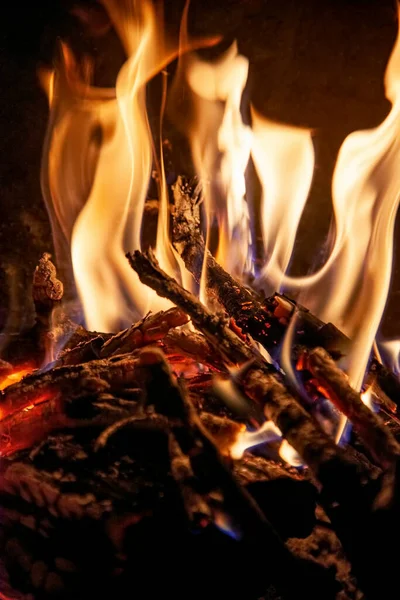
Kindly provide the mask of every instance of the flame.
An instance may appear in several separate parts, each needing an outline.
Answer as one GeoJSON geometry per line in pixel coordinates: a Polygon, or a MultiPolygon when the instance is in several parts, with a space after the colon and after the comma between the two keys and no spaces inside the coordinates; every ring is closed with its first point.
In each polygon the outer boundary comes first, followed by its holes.
{"type": "MultiPolygon", "coordinates": [[[[202,185],[206,216],[206,246],[216,245],[213,238],[217,237],[216,257],[219,263],[230,273],[241,277],[244,271],[251,269],[251,239],[249,208],[246,199],[246,188],[245,173],[250,157],[252,138],[251,128],[244,124],[240,108],[242,95],[247,80],[249,64],[248,60],[238,53],[237,43],[233,43],[229,49],[213,63],[206,62],[193,54],[182,56],[174,84],[175,95],[170,102],[170,109],[177,125],[188,133],[194,164],[202,185]],[[182,96],[182,85],[188,89],[189,99],[186,106],[182,108],[179,103],[182,96]],[[182,110],[186,116],[182,117],[182,110]]],[[[186,43],[187,11],[182,22],[181,37],[181,45],[186,43]]]]}
{"type": "Polygon", "coordinates": [[[360,396],[363,403],[371,410],[373,410],[373,396],[372,387],[371,385],[368,389],[363,392],[360,396]]]}
{"type": "MultiPolygon", "coordinates": [[[[398,35],[385,75],[386,96],[392,103],[392,109],[382,124],[375,129],[354,132],[347,137],[340,150],[333,178],[332,191],[335,222],[335,236],[331,253],[325,265],[313,275],[299,278],[289,277],[286,272],[295,239],[295,235],[311,181],[313,156],[309,133],[299,131],[296,139],[292,128],[288,131],[286,143],[283,126],[281,135],[274,135],[273,126],[254,113],[254,142],[252,153],[263,188],[263,231],[267,262],[260,278],[265,288],[278,290],[283,287],[289,293],[300,292],[301,302],[322,320],[333,323],[352,339],[349,355],[341,363],[355,389],[360,390],[369,358],[388,294],[392,264],[394,222],[399,200],[400,180],[397,164],[400,151],[400,39],[398,35]],[[297,200],[292,200],[290,183],[297,178],[290,172],[298,173],[297,200]],[[285,168],[284,154],[291,169],[285,168]]],[[[345,423],[343,418],[338,434],[338,440],[345,423]]]]}
{"type": "MultiPolygon", "coordinates": [[[[187,33],[188,3],[183,15],[179,44],[170,44],[163,34],[163,14],[150,0],[104,0],[104,5],[128,57],[118,75],[115,89],[103,89],[89,85],[90,63],[77,65],[70,50],[64,44],[60,64],[54,73],[42,76],[51,108],[43,159],[42,186],[51,219],[58,257],[71,253],[75,278],[89,328],[106,331],[115,330],[150,309],[164,308],[165,302],[140,283],[124,258],[125,251],[141,248],[141,229],[147,190],[154,161],[159,173],[159,216],[155,251],[163,269],[181,281],[189,280],[170,242],[168,190],[162,152],[156,161],[146,106],[146,83],[179,55],[177,74],[168,99],[165,76],[160,112],[160,134],[166,104],[170,114],[188,136],[194,164],[203,185],[206,244],[227,271],[239,278],[252,269],[254,219],[261,219],[265,263],[255,284],[268,292],[283,290],[297,295],[303,304],[324,321],[333,323],[351,339],[349,354],[340,362],[355,389],[360,390],[388,293],[392,264],[394,222],[399,200],[400,178],[397,163],[400,152],[400,34],[396,42],[385,73],[385,91],[393,107],[384,122],[375,129],[354,132],[345,139],[338,155],[332,185],[334,233],[328,240],[331,251],[326,263],[314,274],[296,278],[288,275],[288,265],[293,254],[298,227],[312,183],[315,159],[311,130],[273,122],[251,107],[251,126],[243,119],[241,107],[248,76],[249,61],[238,52],[236,42],[215,61],[207,62],[191,52],[194,48],[217,43],[218,39],[190,41],[187,33]],[[252,158],[262,187],[261,212],[255,216],[246,189],[246,168],[252,158]]],[[[297,383],[290,361],[291,329],[283,347],[282,365],[293,386],[297,383]]],[[[257,436],[279,435],[269,423],[260,432],[247,432],[233,452],[238,453],[257,436]]],[[[280,452],[288,461],[299,461],[284,442],[280,452]]],[[[343,418],[337,434],[338,441],[345,423],[343,418]]]]}
{"type": "Polygon", "coordinates": [[[262,116],[252,107],[253,135],[252,156],[262,188],[261,220],[266,264],[263,268],[261,278],[268,293],[279,290],[292,254],[297,230],[303,210],[307,200],[312,181],[314,166],[314,149],[310,130],[285,125],[273,122],[262,116]]]}
{"type": "Polygon", "coordinates": [[[283,461],[292,466],[298,467],[303,465],[303,461],[291,445],[284,438],[282,441],[282,434],[279,428],[271,421],[267,421],[256,431],[243,430],[239,431],[236,440],[231,446],[229,451],[232,458],[238,460],[243,457],[244,452],[248,449],[262,444],[274,442],[281,440],[279,448],[279,454],[283,461]]]}
{"type": "Polygon", "coordinates": [[[281,440],[281,433],[278,427],[275,426],[272,421],[266,421],[259,429],[255,431],[242,430],[238,432],[237,438],[230,448],[230,454],[233,459],[237,460],[241,458],[246,450],[250,448],[261,444],[281,440]]]}
{"type": "MultiPolygon", "coordinates": [[[[148,311],[168,307],[169,303],[141,284],[126,262],[125,252],[141,247],[141,229],[144,206],[153,163],[153,144],[146,110],[146,83],[178,55],[178,46],[166,43],[163,35],[162,14],[150,0],[104,0],[105,7],[126,51],[127,58],[118,75],[115,89],[96,88],[89,84],[90,65],[86,62],[78,67],[69,48],[64,43],[60,63],[54,75],[42,77],[49,96],[51,110],[42,163],[42,189],[51,220],[58,263],[68,264],[70,251],[74,275],[88,327],[95,330],[112,331],[120,328],[148,311]]],[[[179,277],[179,268],[169,243],[165,173],[162,167],[159,226],[156,253],[162,267],[172,275],[179,277]]],[[[190,41],[190,48],[216,44],[217,38],[190,41]]]]}
{"type": "MultiPolygon", "coordinates": [[[[383,123],[375,129],[354,132],[347,137],[340,150],[334,174],[332,188],[336,235],[331,255],[320,271],[310,276],[296,279],[287,276],[279,265],[267,265],[267,275],[275,286],[282,285],[289,291],[301,291],[302,302],[322,320],[333,323],[352,339],[351,351],[343,364],[354,387],[360,390],[367,364],[385,305],[389,287],[392,264],[394,222],[399,200],[400,178],[397,167],[397,162],[400,151],[400,40],[398,36],[385,75],[386,96],[392,103],[392,109],[383,123]]],[[[280,227],[273,245],[274,248],[284,234],[280,227]]],[[[288,254],[292,252],[292,245],[289,245],[288,254]]],[[[281,205],[282,212],[287,209],[281,205]]]]}
{"type": "Polygon", "coordinates": [[[398,376],[400,375],[400,340],[396,339],[392,340],[389,340],[379,343],[379,350],[381,354],[386,365],[398,376]]]}
{"type": "Polygon", "coordinates": [[[48,99],[50,109],[54,101],[54,93],[55,75],[55,71],[51,70],[42,69],[39,73],[39,80],[42,87],[45,92],[48,99]]]}

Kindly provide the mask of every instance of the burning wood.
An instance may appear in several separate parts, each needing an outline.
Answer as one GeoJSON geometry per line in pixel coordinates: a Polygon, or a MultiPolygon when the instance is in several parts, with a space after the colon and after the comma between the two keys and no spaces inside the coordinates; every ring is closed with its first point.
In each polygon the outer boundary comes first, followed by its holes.
{"type": "MultiPolygon", "coordinates": [[[[218,62],[208,63],[186,53],[192,48],[213,45],[218,39],[188,40],[186,6],[179,43],[164,43],[161,12],[148,0],[130,4],[107,0],[103,3],[128,55],[115,91],[96,88],[80,78],[79,67],[65,44],[57,74],[46,77],[51,114],[43,162],[42,183],[54,230],[72,244],[68,251],[84,315],[90,332],[63,314],[63,287],[48,254],[42,256],[33,278],[36,325],[7,344],[0,367],[0,543],[10,580],[0,587],[8,590],[10,582],[35,597],[119,597],[234,598],[325,599],[352,598],[335,580],[335,575],[308,552],[306,560],[291,539],[299,535],[318,539],[317,523],[346,556],[346,567],[357,580],[352,599],[362,590],[368,598],[389,597],[396,580],[397,558],[390,548],[399,536],[399,444],[390,429],[361,402],[364,372],[369,368],[368,385],[377,386],[380,405],[388,415],[397,411],[400,383],[370,356],[388,291],[394,218],[398,201],[399,107],[399,37],[384,80],[393,108],[380,128],[347,138],[339,155],[333,188],[336,237],[326,264],[317,273],[295,282],[286,274],[315,162],[310,131],[269,122],[250,107],[251,125],[244,124],[240,104],[250,64],[234,43],[218,62]],[[182,78],[192,106],[178,118],[188,136],[196,171],[202,177],[203,192],[178,177],[172,210],[163,155],[153,181],[159,198],[146,202],[154,146],[144,95],[148,82],[178,55],[177,81],[182,78]],[[255,283],[257,288],[301,290],[309,295],[312,313],[279,293],[265,299],[242,283],[252,268],[253,229],[263,230],[264,263],[255,283]],[[251,156],[262,186],[261,223],[250,213],[245,174],[251,156]],[[333,407],[353,423],[357,447],[338,445],[332,434],[336,416],[333,407]],[[300,384],[287,361],[276,352],[291,331],[290,322],[295,329],[294,356],[299,359],[300,384]],[[189,291],[191,274],[213,311],[189,291]],[[246,450],[251,442],[267,440],[256,458],[246,450]],[[285,513],[291,495],[295,517],[287,519],[285,513]],[[347,358],[346,375],[333,360],[347,358]],[[196,582],[188,591],[182,572],[196,582]],[[329,428],[317,410],[329,411],[329,428]],[[75,158],[89,154],[83,170],[75,158]],[[329,322],[342,323],[346,336],[329,322]],[[377,585],[375,571],[387,573],[377,585]],[[135,251],[124,258],[126,243],[135,251]],[[202,204],[208,224],[201,221],[202,204]],[[297,524],[307,514],[305,527],[297,524]]],[[[55,246],[61,256],[66,247],[55,234],[55,246]]],[[[172,97],[170,118],[179,110],[172,97]]],[[[162,93],[161,116],[168,103],[162,93]]]]}
{"type": "MultiPolygon", "coordinates": [[[[213,390],[213,382],[228,382],[234,394],[243,394],[260,425],[265,418],[272,421],[309,467],[320,491],[319,501],[328,515],[362,585],[367,589],[372,584],[359,563],[360,546],[367,544],[366,535],[361,535],[360,518],[374,519],[373,504],[388,492],[393,501],[393,480],[386,480],[383,489],[381,473],[366,461],[337,447],[286,386],[283,376],[267,363],[250,340],[229,326],[231,315],[214,314],[161,270],[151,253],[145,255],[137,252],[128,258],[143,281],[174,302],[178,308],[150,315],[117,335],[89,335],[87,340],[64,352],[45,370],[32,373],[3,390],[1,397],[0,448],[3,458],[1,501],[8,515],[2,526],[9,532],[14,526],[7,506],[32,504],[28,512],[48,510],[55,534],[65,540],[63,521],[85,518],[106,527],[103,534],[117,544],[117,556],[129,560],[123,539],[148,519],[158,518],[147,499],[138,512],[119,508],[105,491],[92,493],[93,482],[78,486],[72,494],[58,481],[52,480],[47,465],[65,461],[78,466],[88,460],[95,465],[92,477],[96,478],[96,468],[105,473],[105,456],[123,453],[127,460],[138,443],[155,444],[167,465],[166,470],[178,488],[189,527],[208,537],[211,530],[234,539],[253,566],[261,562],[260,547],[269,548],[270,556],[268,574],[261,578],[265,586],[272,583],[285,598],[296,598],[299,589],[318,598],[337,594],[325,574],[310,592],[307,583],[308,566],[296,559],[283,545],[263,511],[263,500],[259,507],[233,473],[230,450],[243,435],[245,424],[213,413],[216,407],[221,415],[226,411],[213,390]],[[184,330],[189,318],[199,331],[184,330]],[[171,368],[187,381],[176,380],[171,368]],[[196,366],[201,364],[204,372],[201,376],[196,366]],[[57,497],[57,506],[47,502],[57,497]],[[289,582],[287,572],[294,574],[289,582]]],[[[308,352],[304,363],[316,379],[335,390],[334,402],[346,412],[356,425],[361,418],[367,449],[370,440],[379,439],[379,450],[374,455],[387,467],[384,457],[391,456],[390,464],[397,460],[396,445],[383,425],[379,425],[380,437],[376,438],[377,418],[360,416],[345,378],[327,355],[316,349],[308,352]]],[[[57,576],[49,579],[71,590],[77,585],[63,579],[57,569],[57,576]]],[[[137,494],[122,487],[118,493],[122,503],[137,494]]],[[[79,585],[84,585],[85,564],[80,563],[79,585]]],[[[75,563],[81,560],[71,551],[66,560],[75,563]]],[[[120,467],[113,485],[122,486],[120,467]]],[[[376,552],[368,545],[371,555],[366,564],[376,559],[376,552]]],[[[254,422],[254,418],[244,414],[244,422],[254,422]]],[[[386,499],[384,512],[392,514],[386,499]]],[[[110,579],[114,557],[107,570],[110,579]]],[[[8,561],[16,563],[7,550],[8,561]]],[[[44,583],[48,594],[52,585],[44,583]]]]}
{"type": "Polygon", "coordinates": [[[372,453],[375,459],[384,467],[388,467],[398,460],[400,453],[400,446],[392,434],[379,417],[366,407],[360,396],[350,385],[345,375],[336,365],[329,355],[321,347],[310,351],[305,351],[300,359],[299,368],[309,370],[315,379],[315,384],[352,423],[366,446],[372,453]]]}
{"type": "MultiPolygon", "coordinates": [[[[281,345],[292,317],[296,314],[296,331],[299,344],[312,348],[319,346],[326,349],[335,358],[345,355],[349,352],[350,339],[331,323],[325,324],[308,310],[286,297],[277,294],[265,299],[259,297],[224,270],[205,247],[200,224],[201,189],[199,185],[179,176],[174,188],[173,243],[184,261],[186,266],[197,282],[200,282],[205,261],[206,290],[209,296],[216,299],[243,332],[248,334],[272,354],[281,345]]],[[[391,414],[395,413],[400,393],[400,382],[394,375],[373,357],[369,368],[370,372],[367,382],[367,386],[373,385],[377,387],[382,406],[391,414]],[[385,394],[379,394],[380,388],[385,394]]]]}

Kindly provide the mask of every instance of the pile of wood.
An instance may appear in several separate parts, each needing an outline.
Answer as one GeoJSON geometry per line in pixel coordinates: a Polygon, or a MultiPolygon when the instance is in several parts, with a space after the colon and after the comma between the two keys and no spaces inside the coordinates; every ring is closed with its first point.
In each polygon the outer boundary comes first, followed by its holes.
{"type": "MultiPolygon", "coordinates": [[[[107,594],[111,597],[216,599],[379,598],[396,597],[399,500],[397,417],[398,382],[376,360],[371,363],[368,382],[387,422],[369,410],[334,361],[347,350],[345,337],[284,297],[262,300],[223,271],[211,255],[206,255],[208,294],[217,309],[212,311],[162,271],[151,251],[126,256],[142,282],[176,305],[168,311],[152,314],[116,335],[89,332],[65,318],[54,325],[51,316],[62,300],[62,288],[48,254],[41,259],[33,285],[37,320],[34,329],[9,343],[0,366],[0,381],[34,358],[37,368],[61,338],[65,348],[44,368],[39,368],[0,392],[0,502],[0,598],[85,598],[107,594]],[[277,442],[234,461],[229,451],[247,428],[255,428],[271,420],[306,465],[298,470],[280,462],[277,442]],[[273,355],[294,312],[299,315],[301,343],[296,342],[297,367],[309,400],[305,401],[272,362],[266,361],[254,339],[273,355]],[[313,410],[323,396],[353,423],[353,444],[340,448],[315,419],[313,410]]],[[[174,243],[195,279],[200,279],[204,246],[200,231],[199,203],[194,188],[180,179],[175,186],[174,243]]]]}

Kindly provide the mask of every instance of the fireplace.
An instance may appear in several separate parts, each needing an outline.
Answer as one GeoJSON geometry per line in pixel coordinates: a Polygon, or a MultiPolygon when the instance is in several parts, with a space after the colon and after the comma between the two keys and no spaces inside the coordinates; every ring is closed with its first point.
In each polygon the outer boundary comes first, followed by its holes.
{"type": "MultiPolygon", "coordinates": [[[[179,598],[395,598],[398,524],[399,397],[396,228],[399,183],[397,171],[400,78],[396,7],[388,2],[264,3],[257,1],[164,6],[150,0],[103,1],[38,5],[32,34],[28,17],[10,19],[4,64],[11,81],[20,73],[39,100],[16,106],[23,124],[11,120],[4,197],[3,249],[0,378],[0,595],[7,599],[97,596],[155,598],[167,593],[179,598]],[[18,38],[36,48],[35,60],[28,60],[18,38]],[[38,127],[29,127],[34,104],[38,127]]],[[[10,112],[10,97],[25,98],[19,84],[3,98],[10,112]]]]}

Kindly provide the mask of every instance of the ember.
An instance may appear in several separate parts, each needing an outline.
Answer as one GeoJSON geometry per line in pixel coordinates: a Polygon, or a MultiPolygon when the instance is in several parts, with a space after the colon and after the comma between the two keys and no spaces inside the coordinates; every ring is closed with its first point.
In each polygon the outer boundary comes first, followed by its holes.
{"type": "MultiPolygon", "coordinates": [[[[150,0],[102,0],[109,17],[97,14],[93,30],[101,37],[113,25],[128,55],[113,90],[91,86],[88,65],[80,64],[65,43],[55,72],[41,74],[51,110],[43,157],[42,184],[53,229],[56,263],[71,261],[79,298],[67,299],[50,254],[43,254],[33,275],[34,325],[6,343],[0,365],[0,585],[8,598],[91,597],[95,596],[154,598],[324,599],[391,598],[396,584],[399,501],[399,417],[400,381],[381,359],[398,348],[393,342],[377,352],[375,340],[387,297],[392,264],[394,218],[398,204],[400,182],[397,169],[399,116],[400,34],[387,67],[384,85],[393,110],[376,130],[351,133],[340,150],[333,182],[335,229],[329,258],[317,273],[296,279],[287,274],[299,224],[315,169],[312,131],[269,121],[251,107],[251,124],[244,123],[241,107],[250,63],[233,44],[216,62],[203,61],[193,50],[217,45],[219,38],[190,39],[186,4],[179,40],[172,43],[164,32],[162,14],[150,0]],[[150,128],[145,86],[176,58],[178,63],[171,91],[162,83],[161,124],[166,112],[188,138],[197,177],[168,177],[167,143],[157,144],[150,128]],[[246,169],[252,160],[263,190],[259,215],[246,188],[246,169]],[[263,246],[261,257],[253,233],[260,220],[263,246]],[[150,183],[158,189],[158,199],[147,198],[150,183]]],[[[74,9],[79,18],[91,21],[90,12],[74,9]]]]}

